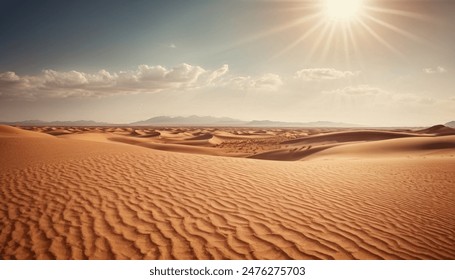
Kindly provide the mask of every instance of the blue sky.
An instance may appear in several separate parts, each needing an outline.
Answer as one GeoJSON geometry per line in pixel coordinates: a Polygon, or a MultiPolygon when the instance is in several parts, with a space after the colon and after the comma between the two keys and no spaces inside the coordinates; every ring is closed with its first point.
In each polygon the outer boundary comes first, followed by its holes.
{"type": "Polygon", "coordinates": [[[31,119],[56,120],[90,119],[111,122],[130,122],[160,115],[202,115],[225,116],[243,119],[270,119],[286,121],[313,121],[324,120],[375,125],[430,125],[455,119],[454,71],[455,19],[455,1],[395,0],[362,0],[362,9],[342,20],[328,16],[326,0],[292,0],[288,1],[258,0],[212,1],[200,0],[134,1],[1,1],[0,24],[0,120],[7,121],[31,119]]]}

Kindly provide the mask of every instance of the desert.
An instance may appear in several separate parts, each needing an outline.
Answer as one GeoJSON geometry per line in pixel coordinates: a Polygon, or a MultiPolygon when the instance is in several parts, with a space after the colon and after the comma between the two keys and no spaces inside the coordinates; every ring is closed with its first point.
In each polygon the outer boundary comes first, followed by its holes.
{"type": "Polygon", "coordinates": [[[347,128],[193,127],[89,126],[13,126],[1,125],[0,130],[0,259],[178,259],[182,260],[205,259],[455,259],[455,129],[441,125],[419,129],[347,128]]]}

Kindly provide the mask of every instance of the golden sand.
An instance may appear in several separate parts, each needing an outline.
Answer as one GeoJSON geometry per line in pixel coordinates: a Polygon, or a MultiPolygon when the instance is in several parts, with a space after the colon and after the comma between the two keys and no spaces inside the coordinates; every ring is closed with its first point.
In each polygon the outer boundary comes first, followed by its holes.
{"type": "Polygon", "coordinates": [[[431,130],[408,131],[368,130],[215,128],[31,127],[23,129],[0,125],[0,259],[455,259],[455,133],[449,128],[441,127],[431,130]]]}

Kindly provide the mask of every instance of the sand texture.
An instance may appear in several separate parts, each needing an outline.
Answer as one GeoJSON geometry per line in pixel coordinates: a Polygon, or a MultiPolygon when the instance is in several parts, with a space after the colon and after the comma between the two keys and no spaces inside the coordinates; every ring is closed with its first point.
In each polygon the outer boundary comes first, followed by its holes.
{"type": "Polygon", "coordinates": [[[29,127],[19,128],[0,125],[0,259],[455,259],[455,129],[439,126],[419,130],[339,129],[206,128],[124,127],[29,127]]]}

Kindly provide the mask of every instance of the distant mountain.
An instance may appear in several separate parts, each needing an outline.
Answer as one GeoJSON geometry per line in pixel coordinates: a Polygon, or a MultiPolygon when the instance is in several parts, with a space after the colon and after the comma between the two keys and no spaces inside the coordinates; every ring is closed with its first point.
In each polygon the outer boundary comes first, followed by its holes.
{"type": "Polygon", "coordinates": [[[446,122],[445,126],[455,128],[455,121],[452,121],[447,123],[446,122]]]}
{"type": "Polygon", "coordinates": [[[11,125],[26,126],[104,126],[109,125],[108,123],[91,121],[91,120],[66,121],[53,121],[49,122],[38,120],[25,120],[27,121],[9,122],[3,122],[3,124],[11,125]]]}
{"type": "Polygon", "coordinates": [[[46,123],[46,122],[39,120],[25,120],[27,121],[11,122],[6,123],[6,124],[17,125],[45,125],[46,123]]]}
{"type": "Polygon", "coordinates": [[[161,116],[155,117],[142,121],[130,123],[130,125],[144,126],[163,125],[208,125],[219,126],[226,125],[224,126],[244,125],[245,122],[235,119],[223,117],[199,116],[193,115],[188,117],[177,117],[161,116]]]}
{"type": "Polygon", "coordinates": [[[331,128],[338,127],[360,127],[360,125],[343,123],[323,121],[313,122],[284,122],[265,120],[253,120],[255,121],[247,122],[246,124],[247,126],[256,127],[333,127],[331,128]]]}
{"type": "Polygon", "coordinates": [[[159,116],[148,119],[127,124],[113,124],[88,120],[68,121],[53,121],[49,122],[38,120],[30,120],[15,122],[2,122],[3,124],[21,126],[228,126],[251,127],[333,127],[360,127],[360,125],[325,121],[311,122],[284,122],[268,120],[260,120],[246,121],[225,117],[199,116],[194,115],[187,117],[180,116],[176,117],[163,116],[159,116]]]}
{"type": "Polygon", "coordinates": [[[141,121],[130,123],[130,125],[141,126],[156,126],[175,125],[216,126],[235,126],[258,127],[359,127],[359,125],[324,121],[303,123],[297,122],[283,122],[267,120],[262,120],[244,121],[225,117],[197,116],[193,115],[188,117],[178,117],[160,116],[141,121]]]}

